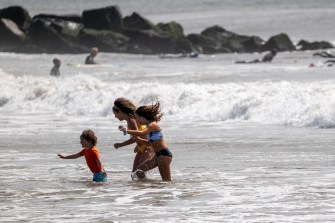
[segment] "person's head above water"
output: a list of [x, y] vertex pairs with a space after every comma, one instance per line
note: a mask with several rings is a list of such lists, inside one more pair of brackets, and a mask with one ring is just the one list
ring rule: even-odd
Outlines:
[[92, 47], [91, 50], [91, 54], [94, 58], [98, 53], [98, 48], [96, 47]]
[[53, 60], [53, 64], [56, 66], [60, 67], [61, 63], [61, 62], [58, 58], [54, 58]]

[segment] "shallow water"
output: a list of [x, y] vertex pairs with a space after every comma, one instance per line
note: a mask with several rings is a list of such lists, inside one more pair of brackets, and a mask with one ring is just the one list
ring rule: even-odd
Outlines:
[[48, 133], [25, 136], [11, 136], [13, 144], [1, 142], [6, 148], [6, 154], [0, 158], [1, 184], [0, 188], [1, 198], [1, 213], [2, 222], [16, 221], [49, 222], [71, 222], [75, 219], [85, 222], [99, 221], [108, 222], [145, 222], [154, 220], [156, 222], [191, 221], [214, 222], [330, 222], [334, 220], [334, 197], [335, 193], [334, 176], [334, 148], [333, 129], [309, 129], [278, 127], [267, 127], [242, 123], [230, 125], [194, 126], [164, 127], [174, 158], [172, 165], [173, 181], [169, 183], [161, 182], [157, 170], [151, 171], [148, 176], [149, 180], [133, 182], [130, 178], [130, 169], [133, 157], [130, 148], [115, 150], [109, 132], [96, 126], [100, 140], [98, 147], [109, 178], [107, 183], [91, 183], [91, 177], [83, 159], [73, 160], [62, 160], [56, 157], [57, 151], [69, 153], [78, 151], [78, 138], [71, 136], [80, 134], [56, 133], [52, 130]]

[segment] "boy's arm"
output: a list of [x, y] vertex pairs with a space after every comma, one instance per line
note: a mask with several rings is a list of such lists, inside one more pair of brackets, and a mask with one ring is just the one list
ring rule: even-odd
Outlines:
[[79, 153], [66, 156], [61, 155], [63, 154], [58, 154], [59, 157], [63, 159], [75, 159], [81, 157], [80, 152]]

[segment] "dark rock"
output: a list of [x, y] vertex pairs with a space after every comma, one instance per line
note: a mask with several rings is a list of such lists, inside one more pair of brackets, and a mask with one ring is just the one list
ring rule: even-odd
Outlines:
[[87, 52], [87, 49], [82, 47], [66, 38], [59, 32], [61, 31], [60, 27], [54, 24], [50, 23], [40, 20], [33, 20], [30, 27], [29, 32], [29, 36], [34, 44], [40, 48], [46, 53], [80, 53]]
[[74, 41], [78, 41], [76, 39], [83, 28], [83, 24], [79, 23], [72, 22], [66, 21], [62, 21], [64, 22], [56, 23], [51, 23], [52, 27], [56, 29], [62, 36], [68, 39], [70, 39]]
[[115, 32], [122, 32], [123, 26], [123, 22], [121, 13], [118, 7], [116, 6], [110, 6], [108, 7], [98, 9], [88, 10], [87, 10], [82, 13], [82, 21], [86, 29], [87, 28], [88, 28], [100, 30], [111, 30]]
[[[206, 54], [211, 54], [217, 52], [218, 47], [215, 41], [211, 38], [198, 34], [189, 34], [187, 37], [187, 38], [193, 45], [197, 50], [200, 46], [203, 50], [203, 53]], [[231, 52], [231, 51], [227, 49], [228, 50], [224, 53]]]
[[165, 34], [158, 33], [152, 30], [126, 30], [126, 28], [123, 32], [126, 36], [131, 37], [130, 38], [134, 45], [136, 45], [140, 48], [146, 49], [145, 51], [148, 53], [159, 53], [172, 52], [174, 48], [175, 44], [173, 43], [168, 35], [163, 35]]
[[0, 42], [0, 50], [3, 51], [11, 52], [12, 51], [17, 52], [19, 48], [23, 46], [28, 40], [28, 39], [25, 33], [20, 29], [19, 28], [16, 23], [11, 20], [2, 18], [4, 19], [0, 19], [0, 31], [1, 35]]
[[235, 33], [228, 31], [221, 27], [216, 25], [208, 28], [201, 32], [201, 35], [205, 36], [213, 40], [216, 44], [216, 45], [215, 49], [216, 53], [235, 52], [246, 52], [244, 45], [246, 41], [250, 40], [250, 36], [239, 35]]
[[278, 51], [295, 51], [296, 49], [292, 42], [286, 33], [282, 33], [271, 37], [264, 45], [263, 47], [262, 47], [264, 51], [270, 51], [274, 49], [275, 49]]
[[263, 41], [260, 37], [254, 36], [253, 36], [242, 42], [242, 46], [243, 45], [246, 52], [258, 52], [262, 51], [262, 47], [264, 43], [264, 39]]
[[184, 39], [185, 37], [182, 26], [180, 24], [173, 21], [174, 22], [165, 23], [161, 23], [157, 24], [157, 26], [161, 32], [170, 37], [170, 38], [175, 40]]
[[37, 14], [39, 15], [35, 15], [32, 19], [34, 20], [38, 19], [41, 20], [52, 21], [50, 20], [57, 21], [57, 20], [64, 21], [68, 21], [78, 23], [82, 23], [82, 19], [81, 16], [77, 15], [63, 15], [63, 16], [48, 14]]
[[20, 6], [10, 6], [12, 7], [5, 8], [1, 10], [0, 11], [0, 18], [6, 18], [11, 20], [15, 22], [20, 29], [26, 32], [28, 29], [30, 24], [31, 18], [27, 10], [23, 8]]
[[136, 13], [133, 13], [132, 15], [125, 18], [124, 21], [124, 27], [123, 34], [129, 37], [131, 40], [134, 49], [141, 49], [145, 51], [139, 53], [178, 53], [185, 52], [189, 53], [192, 49], [192, 44], [186, 39], [184, 35], [182, 26], [176, 22], [164, 23], [159, 23], [156, 27], [153, 23]]
[[192, 43], [186, 38], [182, 38], [178, 39], [175, 43], [174, 50], [173, 49], [172, 53], [180, 53], [187, 54], [191, 53], [191, 52], [196, 50]]
[[134, 12], [131, 16], [126, 16], [123, 20], [123, 27], [128, 30], [130, 29], [135, 30], [151, 30], [160, 31], [152, 22], [138, 14], [139, 13]]
[[300, 50], [314, 50], [325, 49], [334, 48], [334, 46], [329, 42], [325, 41], [321, 41], [309, 42], [305, 40], [300, 40], [297, 45], [297, 48]]
[[108, 30], [97, 30], [84, 28], [80, 32], [78, 36], [78, 40], [80, 44], [85, 46], [89, 48], [93, 47], [91, 46], [97, 47], [103, 52], [127, 52], [127, 50], [130, 46], [130, 39], [122, 34], [118, 33]]

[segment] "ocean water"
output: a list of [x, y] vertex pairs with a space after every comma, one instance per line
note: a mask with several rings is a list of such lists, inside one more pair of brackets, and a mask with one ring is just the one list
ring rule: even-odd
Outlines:
[[[100, 53], [95, 61], [109, 66], [92, 68], [73, 67], [66, 65], [83, 63], [86, 55], [61, 55], [0, 53], [0, 189], [0, 222], [258, 222], [334, 222], [335, 218], [335, 98], [334, 67], [324, 66], [322, 58], [312, 57], [313, 52], [282, 52], [277, 55], [271, 64], [233, 64], [234, 60], [248, 60], [259, 58], [262, 54], [233, 54], [201, 55], [196, 59], [159, 59], [157, 55], [140, 55]], [[70, 1], [49, 2], [38, 0], [32, 1], [0, 1], [2, 7], [15, 4], [22, 4], [34, 14], [49, 12], [78, 13], [84, 9], [117, 4], [128, 15], [134, 10], [156, 21], [171, 20], [181, 21], [187, 32], [200, 31], [213, 21], [229, 29], [228, 24], [240, 33], [259, 34], [265, 37], [287, 29], [294, 40], [307, 36], [311, 39], [334, 41], [334, 31], [328, 25], [334, 22], [327, 19], [334, 9], [332, 1], [247, 1], [199, 1], [191, 7], [189, 1], [126, 1]], [[168, 145], [174, 156], [172, 164], [172, 182], [162, 182], [157, 169], [150, 171], [146, 181], [132, 181], [130, 177], [134, 156], [133, 145], [115, 150], [112, 144], [128, 139], [117, 130], [118, 125], [124, 124], [115, 119], [111, 109], [116, 97], [127, 97], [137, 105], [147, 104], [160, 99], [164, 115], [161, 124]], [[83, 158], [72, 160], [58, 159], [57, 153], [71, 154], [80, 151], [79, 135], [86, 128], [94, 130], [98, 138], [97, 147], [108, 175], [108, 182], [101, 184], [91, 182], [92, 177]], [[62, 62], [60, 78], [49, 76], [53, 57], [59, 57]], [[232, 21], [238, 14], [244, 14], [245, 18]], [[306, 23], [291, 24], [290, 19]], [[264, 19], [271, 15], [272, 20]], [[335, 49], [328, 52], [335, 54]], [[315, 67], [308, 67], [311, 62]], [[264, 24], [258, 24], [263, 19]]]

